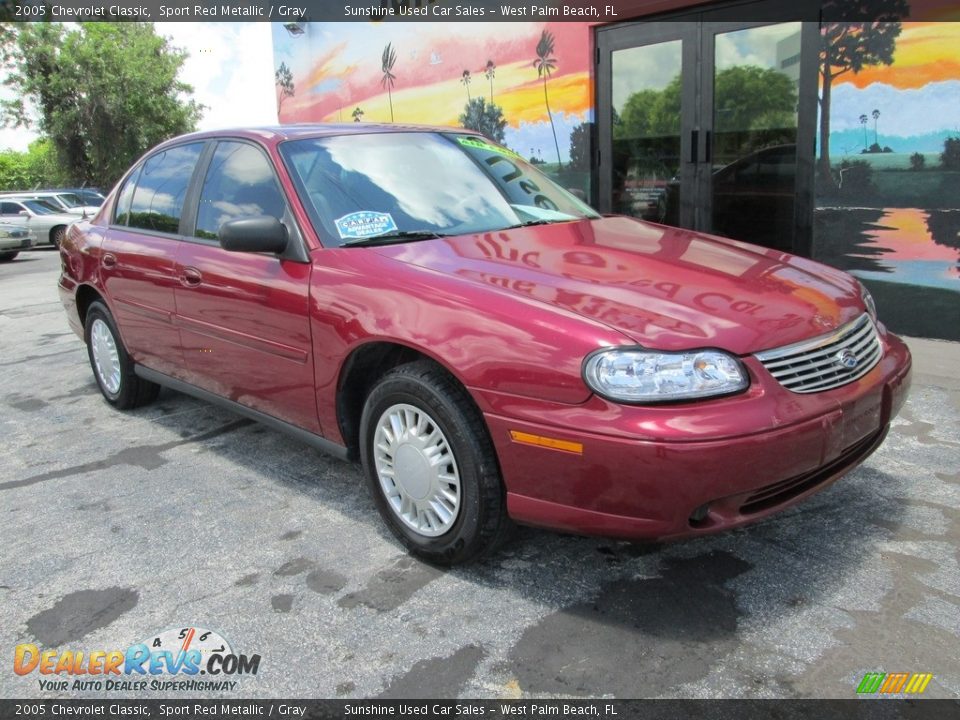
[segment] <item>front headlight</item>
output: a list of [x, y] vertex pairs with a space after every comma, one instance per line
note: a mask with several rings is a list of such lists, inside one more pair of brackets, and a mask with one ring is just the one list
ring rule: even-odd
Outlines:
[[876, 306], [871, 294], [864, 285], [860, 281], [860, 295], [869, 314], [874, 321], [878, 320]]
[[584, 365], [584, 379], [589, 387], [602, 396], [614, 401], [632, 403], [644, 403], [688, 400], [728, 394], [744, 390], [749, 384], [746, 373], [736, 358], [718, 350], [701, 350], [678, 353], [666, 353], [637, 349], [610, 349], [596, 352], [588, 356]]

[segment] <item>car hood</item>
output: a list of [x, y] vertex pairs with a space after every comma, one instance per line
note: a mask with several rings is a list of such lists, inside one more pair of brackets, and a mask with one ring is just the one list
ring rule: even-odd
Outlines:
[[795, 256], [721, 238], [622, 217], [603, 218], [386, 246], [374, 249], [382, 255], [573, 312], [617, 330], [635, 343], [664, 351], [714, 347], [742, 355], [782, 346], [829, 332], [865, 312], [856, 281], [845, 273]]

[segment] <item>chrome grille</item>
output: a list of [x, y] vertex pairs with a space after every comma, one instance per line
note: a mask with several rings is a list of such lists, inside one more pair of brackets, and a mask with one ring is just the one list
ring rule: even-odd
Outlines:
[[[857, 319], [847, 324], [830, 334], [784, 347], [756, 353], [756, 357], [773, 376], [786, 388], [796, 393], [810, 393], [823, 391], [838, 387], [860, 378], [876, 366], [882, 355], [882, 349], [876, 327], [868, 314], [864, 314]], [[852, 368], [841, 363], [842, 356]]]

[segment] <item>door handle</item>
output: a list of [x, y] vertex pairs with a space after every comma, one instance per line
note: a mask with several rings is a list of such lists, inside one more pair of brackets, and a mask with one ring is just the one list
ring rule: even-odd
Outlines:
[[699, 130], [691, 130], [690, 153], [690, 163], [697, 163], [698, 161]]
[[116, 256], [111, 253], [106, 253], [101, 257], [101, 262], [103, 267], [108, 269], [113, 268], [117, 265], [117, 260]]
[[184, 267], [179, 279], [182, 284], [187, 287], [196, 287], [200, 285], [202, 281], [202, 275], [199, 270], [193, 267]]

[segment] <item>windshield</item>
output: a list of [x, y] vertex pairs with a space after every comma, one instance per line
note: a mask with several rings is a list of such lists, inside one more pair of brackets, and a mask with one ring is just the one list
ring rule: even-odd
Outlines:
[[76, 194], [80, 199], [83, 204], [91, 206], [97, 206], [101, 205], [105, 198], [102, 194], [91, 190], [81, 190], [76, 192]]
[[70, 208], [79, 207], [85, 204], [83, 202], [76, 194], [70, 193], [60, 193], [54, 197], [61, 201], [66, 207]]
[[369, 242], [374, 238], [403, 241], [448, 235], [488, 232], [528, 224], [541, 224], [599, 217], [591, 208], [560, 187], [513, 152], [477, 136], [449, 133], [381, 133], [377, 134], [334, 136], [284, 142], [280, 148], [300, 197], [327, 244], [340, 245]]
[[42, 215], [55, 214], [61, 212], [60, 208], [54, 206], [43, 200], [27, 200], [22, 202], [23, 204], [38, 215]]

